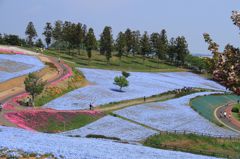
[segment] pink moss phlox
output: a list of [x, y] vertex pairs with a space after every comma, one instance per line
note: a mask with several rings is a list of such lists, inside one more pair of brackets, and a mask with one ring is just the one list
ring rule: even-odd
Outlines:
[[15, 107], [13, 106], [14, 105], [8, 102], [7, 102], [3, 104], [3, 109], [6, 110], [15, 110]]
[[25, 53], [18, 51], [7, 49], [0, 48], [0, 52], [4, 53], [15, 54], [25, 54]]

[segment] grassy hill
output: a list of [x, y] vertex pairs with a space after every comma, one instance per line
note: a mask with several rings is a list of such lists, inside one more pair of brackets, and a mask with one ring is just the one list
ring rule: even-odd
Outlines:
[[75, 64], [75, 66], [86, 68], [97, 68], [101, 69], [118, 70], [132, 71], [141, 72], [173, 72], [186, 71], [185, 69], [179, 68], [166, 63], [166, 62], [162, 61], [158, 62], [157, 59], [147, 58], [143, 61], [141, 56], [123, 56], [121, 60], [116, 56], [113, 55], [113, 56], [110, 61], [110, 64], [107, 64], [106, 57], [103, 55], [99, 55], [101, 54], [97, 51], [93, 51], [91, 61], [89, 62], [86, 51], [85, 50], [81, 50], [80, 54], [77, 54], [77, 50], [71, 52], [71, 56], [67, 51], [59, 53], [59, 51], [53, 50], [47, 50], [43, 53], [51, 56], [59, 57], [69, 62], [71, 62]]

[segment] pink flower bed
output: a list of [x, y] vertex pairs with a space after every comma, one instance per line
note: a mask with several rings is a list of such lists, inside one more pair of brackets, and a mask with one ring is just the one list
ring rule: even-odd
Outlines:
[[7, 49], [0, 48], [0, 52], [3, 53], [17, 54], [25, 54], [25, 53], [18, 51]]
[[19, 105], [17, 102], [17, 101], [26, 97], [30, 94], [26, 93], [23, 93], [23, 94], [17, 96], [9, 100], [3, 104], [3, 109], [6, 110], [15, 110], [14, 104], [15, 105]]
[[30, 131], [35, 131], [45, 127], [49, 124], [49, 119], [51, 119], [55, 122], [57, 123], [61, 123], [69, 121], [73, 118], [79, 115], [85, 115], [94, 116], [101, 115], [102, 113], [98, 111], [58, 111], [51, 109], [30, 109], [32, 110], [27, 110], [23, 111], [6, 113], [4, 116], [5, 118], [15, 124], [19, 127]]

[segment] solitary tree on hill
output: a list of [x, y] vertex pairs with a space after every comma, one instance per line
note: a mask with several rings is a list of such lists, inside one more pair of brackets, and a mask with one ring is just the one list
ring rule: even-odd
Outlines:
[[126, 77], [122, 76], [118, 76], [114, 78], [114, 84], [120, 87], [120, 91], [121, 91], [123, 87], [128, 87], [129, 83]]
[[36, 96], [42, 93], [44, 89], [44, 87], [46, 83], [41, 80], [38, 76], [33, 73], [30, 73], [27, 78], [26, 78], [24, 82], [25, 86], [25, 88], [26, 92], [27, 92], [31, 95], [32, 99], [32, 104], [34, 107], [34, 101]]
[[33, 46], [33, 38], [34, 40], [36, 36], [37, 38], [37, 33], [34, 26], [33, 22], [29, 22], [26, 29], [25, 33], [27, 36], [27, 41], [28, 45]]

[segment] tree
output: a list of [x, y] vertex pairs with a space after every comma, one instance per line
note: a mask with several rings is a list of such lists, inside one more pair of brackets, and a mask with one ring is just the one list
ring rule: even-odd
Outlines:
[[132, 52], [133, 46], [133, 38], [132, 31], [128, 28], [125, 32], [126, 47], [127, 54], [130, 54], [131, 50]]
[[138, 31], [134, 31], [132, 32], [133, 40], [133, 44], [132, 51], [134, 57], [136, 55], [134, 54], [139, 54], [141, 52], [140, 43], [141, 36], [140, 31], [136, 30]]
[[26, 78], [24, 82], [25, 86], [25, 88], [26, 92], [27, 92], [31, 95], [32, 99], [33, 104], [32, 102], [33, 107], [34, 105], [34, 101], [35, 97], [43, 92], [44, 88], [44, 87], [46, 83], [41, 80], [38, 76], [33, 73], [30, 73], [27, 78]]
[[75, 34], [76, 42], [75, 42], [78, 49], [78, 54], [80, 54], [80, 48], [83, 48], [84, 38], [85, 38], [84, 35], [85, 37], [83, 30], [81, 22], [80, 24], [79, 22], [76, 26], [75, 32], [77, 32]]
[[152, 33], [150, 37], [151, 50], [155, 53], [156, 53], [157, 56], [160, 61], [161, 57], [162, 57], [160, 51], [161, 53], [161, 48], [160, 44], [161, 46], [160, 39], [160, 34], [158, 33]]
[[33, 46], [33, 40], [36, 36], [37, 38], [37, 33], [34, 26], [33, 22], [29, 22], [26, 29], [25, 33], [27, 36], [27, 41], [28, 45]]
[[62, 40], [62, 28], [63, 24], [62, 21], [59, 20], [55, 22], [55, 25], [52, 31], [52, 36], [54, 39], [54, 40], [58, 42]]
[[129, 85], [129, 83], [127, 79], [125, 78], [127, 77], [122, 76], [118, 76], [114, 78], [114, 84], [120, 87], [120, 91], [121, 91], [123, 87], [128, 87]]
[[167, 33], [165, 29], [163, 29], [160, 34], [158, 45], [158, 50], [160, 58], [165, 59], [166, 59], [166, 55], [168, 51], [168, 42]]
[[107, 25], [104, 29], [102, 35], [101, 33], [100, 44], [100, 50], [102, 54], [105, 54], [107, 60], [107, 64], [109, 64], [110, 59], [112, 56], [111, 54], [113, 46], [112, 28], [108, 26]]
[[40, 38], [36, 41], [35, 46], [39, 48], [43, 48], [44, 46], [44, 45], [41, 39]]
[[52, 23], [47, 22], [45, 27], [44, 30], [43, 34], [45, 37], [45, 41], [47, 45], [47, 49], [51, 43], [52, 37], [52, 29], [53, 31], [51, 24]]
[[128, 78], [131, 74], [125, 71], [122, 71], [122, 76], [125, 76], [123, 77]]
[[178, 64], [183, 65], [185, 64], [185, 59], [188, 54], [189, 54], [188, 45], [186, 40], [184, 36], [179, 37], [181, 36], [177, 37], [176, 40], [176, 46], [177, 60]]
[[145, 31], [143, 36], [142, 37], [140, 41], [141, 47], [141, 52], [143, 60], [144, 63], [145, 60], [146, 53], [147, 55], [151, 50], [150, 42], [149, 37], [146, 31]]
[[118, 35], [117, 39], [116, 40], [116, 49], [118, 52], [117, 56], [118, 56], [121, 61], [121, 57], [122, 57], [125, 50], [125, 48], [126, 42], [124, 33], [120, 32]]
[[176, 46], [175, 39], [173, 38], [171, 38], [168, 45], [168, 59], [171, 63], [175, 62], [175, 60], [176, 56], [175, 58], [176, 52]]
[[89, 62], [90, 62], [92, 54], [92, 50], [96, 48], [96, 39], [94, 34], [94, 30], [91, 28], [90, 28], [87, 34], [86, 38], [86, 42], [85, 46], [86, 44], [86, 49], [88, 56]]

